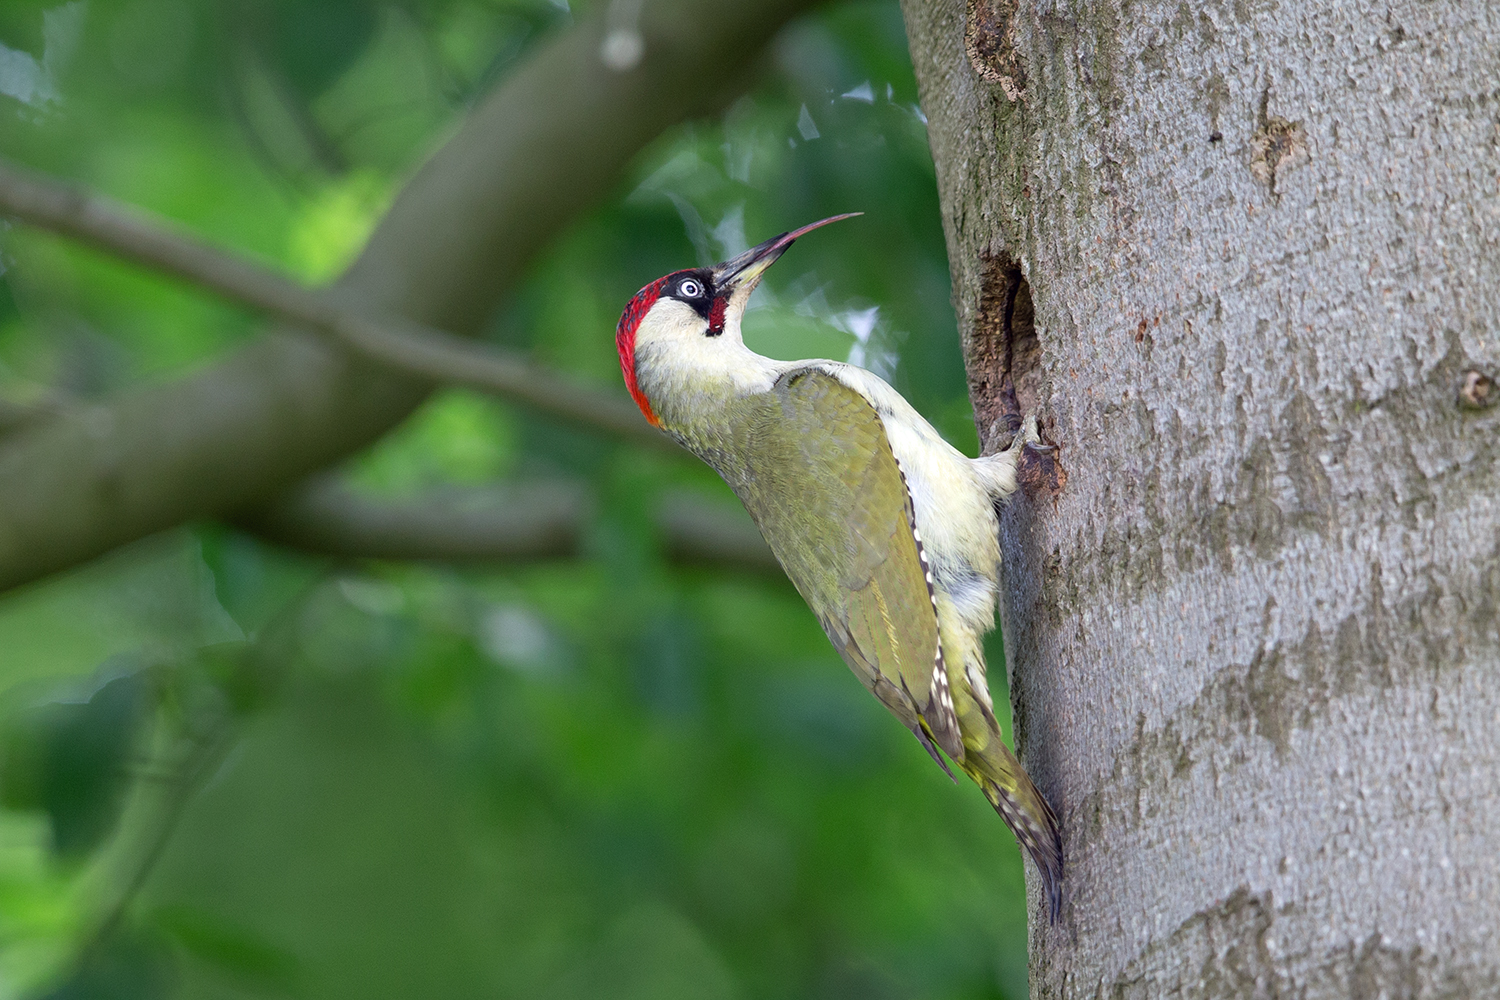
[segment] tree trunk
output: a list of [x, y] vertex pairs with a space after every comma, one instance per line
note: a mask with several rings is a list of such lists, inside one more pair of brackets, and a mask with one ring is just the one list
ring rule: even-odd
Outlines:
[[1039, 482], [1003, 515], [1003, 623], [1022, 759], [1062, 817], [1068, 854], [1062, 921], [1032, 920], [1034, 997], [1458, 997], [1500, 995], [1500, 516], [1494, 376], [1500, 360], [1500, 7], [1401, 0], [1359, 8], [1342, 0], [1240, 0], [1194, 4], [996, 0], [906, 0], [907, 23], [941, 188], [958, 311], [982, 440], [990, 450], [1004, 443], [1007, 374], [1024, 409], [1037, 409], [1067, 477], [1055, 494]]

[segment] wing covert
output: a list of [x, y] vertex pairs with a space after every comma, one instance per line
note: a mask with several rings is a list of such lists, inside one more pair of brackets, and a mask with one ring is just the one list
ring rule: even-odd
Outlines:
[[878, 413], [864, 397], [822, 369], [810, 366], [783, 374], [768, 393], [755, 398], [752, 418], [741, 425], [746, 435], [741, 454], [753, 456], [744, 469], [720, 469], [750, 512], [786, 571], [849, 666], [882, 701], [922, 738], [918, 718], [952, 759], [962, 760], [963, 748], [948, 686], [930, 574], [916, 529], [910, 493]]

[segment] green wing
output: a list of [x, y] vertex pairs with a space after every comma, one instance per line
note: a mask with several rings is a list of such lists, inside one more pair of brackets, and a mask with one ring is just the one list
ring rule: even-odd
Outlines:
[[851, 669], [932, 750], [932, 739], [957, 762], [964, 756], [945, 669], [930, 575], [915, 527], [911, 496], [878, 414], [864, 397], [821, 369], [808, 367], [783, 374], [769, 393], [754, 398], [739, 425], [735, 452], [747, 457], [741, 469], [719, 468], [744, 503], [786, 571]]

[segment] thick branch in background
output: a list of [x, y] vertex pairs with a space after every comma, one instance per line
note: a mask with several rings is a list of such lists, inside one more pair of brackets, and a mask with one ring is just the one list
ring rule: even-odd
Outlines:
[[[312, 552], [343, 557], [435, 561], [503, 561], [580, 556], [592, 506], [587, 491], [573, 482], [540, 482], [501, 487], [447, 488], [410, 499], [384, 500], [357, 493], [331, 476], [313, 476], [274, 503], [240, 520], [241, 526], [271, 541]], [[754, 525], [738, 505], [711, 503], [686, 493], [671, 493], [662, 498], [656, 520], [664, 552], [677, 561], [780, 573], [779, 566]]]
[[[1459, 406], [1470, 376], [1500, 364], [1500, 189], [1493, 92], [1500, 75], [1500, 21], [1489, 6], [1290, 0], [1265, 5], [906, 0], [905, 13], [934, 154], [976, 413], [997, 414], [1007, 375], [1052, 424], [1069, 477], [1058, 497], [1012, 503], [1002, 515], [1004, 633], [1025, 763], [1062, 816], [1068, 858], [1063, 924], [1033, 926], [1033, 997], [1472, 997], [1500, 995], [1500, 447], [1500, 411]], [[1034, 322], [1018, 323], [1024, 287]]]
[[[601, 16], [582, 23], [541, 47], [469, 116], [463, 127], [413, 178], [377, 229], [365, 251], [331, 294], [370, 315], [398, 314], [424, 325], [471, 335], [519, 281], [524, 267], [555, 233], [606, 193], [635, 154], [668, 126], [720, 98], [782, 24], [811, 4], [806, 0], [662, 0], [645, 4], [639, 24], [645, 42], [642, 62], [625, 72], [608, 68], [599, 57], [606, 27]], [[428, 381], [390, 370], [306, 334], [283, 331], [250, 346], [202, 373], [17, 432], [0, 443], [0, 587], [13, 586], [84, 561], [126, 542], [194, 518], [220, 516], [250, 509], [297, 480], [366, 446], [411, 412], [431, 388]]]

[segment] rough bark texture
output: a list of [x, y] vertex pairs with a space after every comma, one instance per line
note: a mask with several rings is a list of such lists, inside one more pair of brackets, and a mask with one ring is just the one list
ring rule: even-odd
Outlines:
[[1005, 586], [1002, 613], [1024, 762], [1063, 816], [1068, 857], [1063, 922], [1033, 921], [1034, 997], [1459, 997], [1500, 995], [1500, 411], [1487, 387], [1500, 365], [1500, 9], [1491, 5], [1274, 0], [1191, 3], [906, 0], [907, 21], [942, 192], [955, 292], [985, 446], [1001, 441], [1007, 365], [1023, 405], [1037, 405], [1069, 477], [1057, 495], [1037, 489], [1003, 516]]

